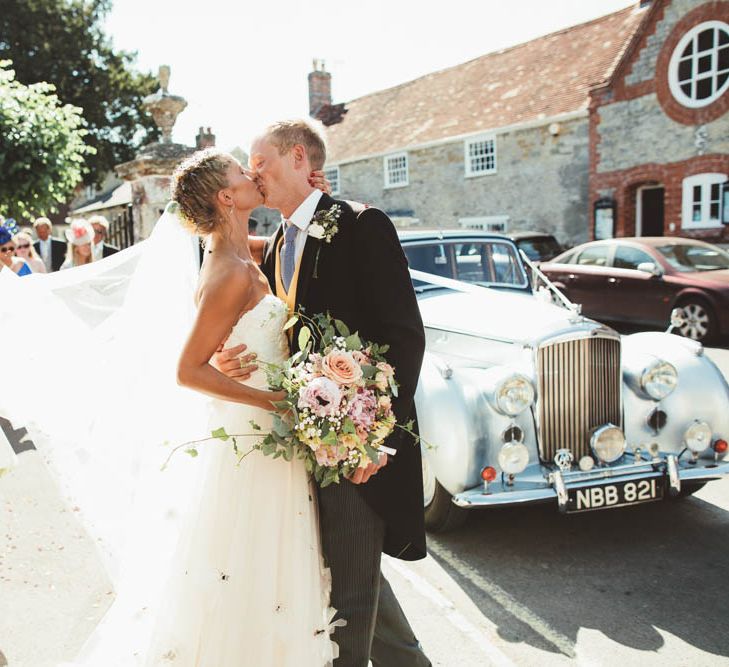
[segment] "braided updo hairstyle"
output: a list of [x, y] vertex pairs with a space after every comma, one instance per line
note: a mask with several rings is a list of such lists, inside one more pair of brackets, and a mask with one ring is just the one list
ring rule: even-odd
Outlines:
[[193, 232], [200, 235], [208, 235], [216, 228], [220, 221], [219, 214], [215, 204], [215, 197], [218, 192], [228, 186], [227, 173], [234, 158], [229, 154], [214, 148], [209, 148], [195, 153], [178, 165], [173, 174], [171, 193], [173, 199], [178, 202], [183, 216]]

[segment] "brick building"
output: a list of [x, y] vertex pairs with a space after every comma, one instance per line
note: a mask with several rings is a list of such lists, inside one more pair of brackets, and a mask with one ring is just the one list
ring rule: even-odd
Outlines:
[[[711, 241], [729, 240], [729, 227], [722, 223], [722, 212], [729, 223], [729, 198], [725, 184], [729, 171], [729, 1], [654, 0], [625, 52], [608, 81], [591, 91], [590, 119], [590, 202], [598, 207], [596, 236], [677, 235], [704, 238]], [[599, 208], [604, 205], [608, 209], [607, 217]]]
[[[340, 196], [375, 203], [387, 211], [399, 226], [460, 227], [508, 231], [531, 229], [552, 232], [563, 242], [578, 243], [594, 236], [596, 215], [599, 234], [634, 234], [636, 215], [653, 219], [664, 186], [666, 234], [683, 232], [675, 211], [684, 209], [685, 178], [714, 173], [700, 182], [702, 203], [726, 177], [729, 121], [725, 113], [729, 100], [722, 73], [727, 52], [719, 41], [729, 26], [725, 1], [656, 0], [637, 4], [620, 11], [343, 104], [331, 103], [331, 75], [319, 61], [309, 76], [310, 114], [326, 124], [329, 149], [328, 174]], [[717, 43], [711, 52], [716, 99], [699, 107], [685, 108], [672, 96], [667, 72], [676, 44], [684, 50], [704, 22], [713, 28]], [[638, 225], [637, 231], [656, 231], [656, 224]], [[714, 230], [694, 233], [721, 233], [721, 223]]]

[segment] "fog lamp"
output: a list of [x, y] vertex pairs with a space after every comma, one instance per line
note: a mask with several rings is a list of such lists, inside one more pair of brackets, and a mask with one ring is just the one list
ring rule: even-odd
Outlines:
[[584, 456], [579, 459], [578, 465], [581, 471], [588, 472], [594, 468], [595, 462], [593, 458], [589, 456]]
[[695, 420], [685, 431], [683, 440], [686, 447], [693, 453], [697, 454], [703, 451], [711, 445], [712, 431], [711, 427], [705, 421]]
[[649, 397], [657, 401], [661, 400], [669, 395], [676, 388], [678, 381], [678, 374], [676, 368], [671, 364], [665, 361], [658, 360], [644, 370], [641, 376], [640, 383], [642, 388]]
[[595, 430], [591, 438], [590, 443], [592, 449], [596, 457], [603, 463], [612, 463], [616, 461], [624, 454], [626, 447], [626, 441], [622, 430], [618, 427], [612, 424], [607, 424]]
[[511, 475], [521, 473], [527, 467], [529, 459], [529, 455], [527, 447], [523, 443], [511, 441], [504, 444], [501, 449], [498, 455], [498, 462], [503, 472]]
[[534, 390], [531, 381], [523, 375], [515, 374], [501, 381], [497, 386], [495, 390], [495, 400], [497, 408], [503, 414], [514, 417], [530, 407], [534, 400]]

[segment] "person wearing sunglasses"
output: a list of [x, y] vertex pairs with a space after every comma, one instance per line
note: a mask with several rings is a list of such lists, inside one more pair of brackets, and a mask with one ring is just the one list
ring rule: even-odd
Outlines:
[[43, 261], [37, 253], [33, 245], [32, 237], [27, 232], [21, 231], [16, 234], [13, 239], [15, 246], [15, 256], [24, 260], [30, 267], [33, 273], [46, 273], [46, 267]]
[[10, 232], [7, 228], [0, 226], [0, 270], [9, 269], [20, 276], [29, 275], [32, 271], [29, 265], [22, 259], [15, 256], [15, 244], [12, 236]]

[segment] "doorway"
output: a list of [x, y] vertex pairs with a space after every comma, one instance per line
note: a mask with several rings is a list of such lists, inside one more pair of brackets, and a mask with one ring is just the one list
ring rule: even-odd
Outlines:
[[637, 188], [636, 205], [636, 236], [664, 236], [664, 203], [665, 187], [658, 185], [648, 185]]

